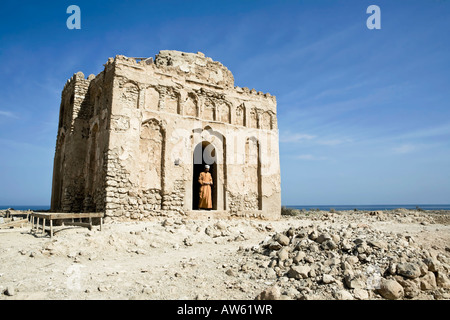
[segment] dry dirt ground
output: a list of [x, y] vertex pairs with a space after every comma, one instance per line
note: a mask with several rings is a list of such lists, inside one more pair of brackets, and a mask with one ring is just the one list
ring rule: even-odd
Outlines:
[[[0, 231], [0, 299], [150, 299], [154, 300], [197, 299], [231, 300], [240, 299], [255, 299], [261, 292], [277, 283], [283, 288], [283, 283], [295, 284], [298, 280], [282, 275], [266, 276], [271, 257], [256, 253], [260, 244], [277, 233], [282, 233], [291, 228], [299, 229], [310, 226], [337, 228], [349, 226], [364, 235], [365, 230], [373, 230], [381, 237], [388, 235], [412, 240], [415, 246], [443, 259], [450, 256], [450, 212], [425, 212], [401, 210], [375, 213], [349, 211], [332, 213], [324, 212], [299, 212], [294, 216], [283, 215], [279, 221], [268, 221], [237, 218], [227, 219], [215, 219], [211, 217], [156, 218], [152, 221], [142, 222], [119, 222], [104, 224], [101, 232], [97, 226], [90, 230], [79, 227], [58, 227], [52, 241], [48, 235], [30, 233], [30, 226]], [[311, 290], [296, 287], [282, 295], [286, 298], [297, 299]], [[449, 299], [449, 290], [440, 289], [437, 298]], [[434, 299], [437, 295], [418, 295], [416, 299]], [[322, 295], [312, 297], [327, 299], [340, 298], [335, 295]], [[367, 299], [381, 299], [379, 295], [370, 294]]]

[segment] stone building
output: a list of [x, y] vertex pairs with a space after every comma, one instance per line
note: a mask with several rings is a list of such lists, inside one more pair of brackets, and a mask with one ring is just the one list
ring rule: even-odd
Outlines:
[[205, 164], [210, 164], [213, 181], [212, 196], [214, 209], [208, 214], [220, 216], [246, 216], [275, 219], [280, 216], [281, 200], [279, 152], [275, 97], [269, 94], [234, 86], [234, 77], [226, 67], [203, 54], [164, 50], [152, 58], [130, 58], [120, 55], [109, 59], [100, 73], [86, 78], [80, 71], [67, 81], [62, 93], [54, 165], [51, 206], [52, 212], [105, 212], [106, 217], [119, 220], [132, 219], [142, 220], [154, 216], [201, 214], [197, 209], [199, 188], [198, 177]]

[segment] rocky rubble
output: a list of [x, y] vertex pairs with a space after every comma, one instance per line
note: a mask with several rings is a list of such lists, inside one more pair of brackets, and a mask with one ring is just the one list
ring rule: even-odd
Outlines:
[[[435, 214], [420, 212], [374, 212], [370, 213], [356, 212], [308, 212], [295, 216], [284, 217], [278, 221], [269, 221], [234, 218], [230, 219], [191, 219], [187, 217], [161, 217], [145, 222], [113, 222], [104, 224], [102, 230], [73, 227], [58, 227], [53, 239], [41, 234], [30, 235], [27, 228], [1, 231], [0, 264], [0, 299], [238, 299], [337, 299], [341, 300], [394, 299], [450, 299], [449, 270], [449, 225], [433, 222]], [[79, 270], [79, 289], [69, 288], [66, 282], [73, 278], [75, 270]], [[396, 219], [406, 219], [414, 222], [401, 222]], [[443, 214], [440, 220], [448, 221]]]
[[427, 250], [417, 245], [411, 236], [374, 230], [365, 225], [357, 225], [352, 223], [345, 226], [321, 226], [316, 224], [295, 228], [291, 227], [286, 231], [269, 236], [257, 246], [244, 250], [248, 265], [252, 261], [260, 271], [258, 276], [272, 286], [258, 295], [257, 299], [342, 299], [450, 299], [450, 293], [450, 259], [442, 254], [434, 256]]

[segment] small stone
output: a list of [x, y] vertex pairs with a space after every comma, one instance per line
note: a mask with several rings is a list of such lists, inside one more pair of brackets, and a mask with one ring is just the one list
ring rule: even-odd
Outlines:
[[280, 261], [284, 261], [288, 259], [289, 257], [289, 249], [288, 247], [284, 247], [277, 253], [279, 254], [277, 254]]
[[309, 239], [312, 240], [316, 240], [318, 236], [318, 234], [316, 230], [314, 230], [310, 232], [308, 236]]
[[5, 295], [10, 296], [14, 296], [15, 294], [15, 288], [12, 286], [8, 286], [4, 292]]
[[437, 272], [440, 266], [440, 262], [435, 258], [427, 258], [422, 261], [427, 265], [428, 269], [428, 271], [435, 272]]
[[446, 276], [444, 272], [440, 271], [439, 270], [436, 274], [436, 284], [440, 287], [441, 287], [445, 289], [450, 289], [450, 281], [447, 276]]
[[335, 282], [335, 278], [334, 280], [333, 276], [326, 274], [325, 273], [322, 277], [322, 282], [326, 284], [329, 284]]
[[216, 229], [223, 230], [227, 230], [228, 226], [224, 221], [221, 220], [219, 221], [214, 225], [218, 228]]
[[287, 236], [291, 237], [294, 236], [295, 232], [295, 229], [292, 227], [290, 227], [287, 232], [287, 234], [286, 232]]
[[229, 276], [236, 276], [236, 274], [233, 269], [229, 268], [231, 269], [228, 269], [225, 273]]
[[333, 250], [337, 248], [337, 247], [336, 243], [332, 240], [325, 240], [321, 245], [322, 249], [325, 250]]
[[367, 291], [368, 290], [361, 289], [357, 288], [359, 289], [355, 289], [353, 292], [354, 297], [359, 300], [365, 300], [369, 299], [369, 295]]
[[293, 266], [289, 269], [288, 273], [288, 277], [291, 278], [300, 279], [304, 279], [308, 278], [308, 273], [310, 272], [311, 268], [308, 266]]
[[340, 290], [335, 293], [335, 298], [338, 300], [354, 300], [354, 299], [351, 293], [346, 290]]
[[302, 261], [305, 257], [306, 255], [303, 251], [299, 251], [295, 257], [294, 256], [293, 262], [297, 264]]
[[420, 281], [417, 279], [406, 279], [401, 276], [395, 276], [396, 279], [399, 284], [403, 286], [404, 292], [404, 296], [407, 298], [413, 298], [419, 295], [420, 293]]
[[418, 265], [413, 263], [401, 263], [397, 265], [397, 274], [401, 275], [405, 277], [413, 279], [418, 277], [421, 275], [421, 271]]
[[174, 224], [174, 220], [172, 219], [165, 219], [162, 224], [162, 226], [166, 227], [168, 226], [172, 226]]
[[379, 240], [371, 240], [367, 242], [368, 245], [376, 248], [383, 249], [387, 249], [387, 243], [383, 241]]
[[355, 265], [359, 260], [357, 256], [350, 256], [346, 258], [346, 262], [347, 262], [351, 265]]
[[348, 239], [344, 239], [341, 244], [342, 250], [347, 251], [351, 250], [353, 247], [351, 243], [350, 243]]
[[212, 226], [208, 226], [205, 230], [205, 233], [212, 238], [216, 238], [222, 236], [222, 231], [221, 231], [217, 229]]
[[436, 280], [435, 276], [433, 272], [428, 272], [426, 275], [420, 278], [420, 286], [421, 290], [432, 290], [436, 289], [437, 283], [436, 285]]
[[388, 267], [388, 268], [387, 272], [392, 275], [395, 275], [397, 272], [397, 264], [393, 262], [391, 262]]
[[277, 286], [273, 286], [262, 291], [256, 298], [256, 300], [280, 300], [281, 296], [281, 292], [279, 287]]
[[107, 292], [109, 290], [109, 286], [99, 286], [98, 289], [98, 291], [103, 292]]
[[275, 273], [274, 269], [270, 268], [268, 268], [266, 272], [266, 275], [267, 279], [275, 279], [277, 276], [276, 271]]
[[289, 239], [286, 235], [279, 233], [275, 236], [274, 240], [276, 240], [280, 245], [285, 246], [289, 245], [290, 240]]
[[331, 241], [332, 239], [335, 243], [339, 243], [341, 239], [341, 238], [340, 236], [336, 234], [332, 234], [331, 237], [332, 238]]
[[189, 238], [185, 238], [183, 241], [186, 246], [192, 246], [193, 244], [192, 239], [188, 237]]
[[352, 274], [347, 274], [344, 278], [345, 283], [349, 289], [360, 289], [366, 287], [366, 284], [362, 279], [352, 276]]
[[323, 233], [319, 235], [315, 241], [319, 243], [320, 244], [321, 244], [325, 241], [327, 240], [331, 240], [332, 239], [330, 235], [327, 233]]
[[423, 276], [426, 275], [428, 271], [428, 267], [425, 263], [421, 261], [418, 261], [416, 262], [421, 272], [421, 275], [419, 276]]
[[393, 300], [399, 299], [403, 297], [404, 295], [404, 291], [402, 286], [396, 281], [391, 279], [389, 280], [382, 278], [380, 282], [380, 288], [377, 290], [379, 294], [386, 299]]
[[269, 245], [267, 245], [270, 250], [280, 250], [282, 247], [282, 245], [277, 242], [278, 241], [271, 241], [267, 244]]

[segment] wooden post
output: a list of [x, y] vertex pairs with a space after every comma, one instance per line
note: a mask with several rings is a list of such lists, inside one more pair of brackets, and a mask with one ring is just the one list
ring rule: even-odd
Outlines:
[[50, 219], [50, 237], [52, 240], [53, 236], [53, 221], [54, 220]]
[[40, 218], [38, 216], [36, 226], [36, 234], [38, 232], [39, 226], [39, 222]]
[[46, 220], [44, 217], [42, 227], [42, 234], [46, 235], [45, 234], [45, 224]]

